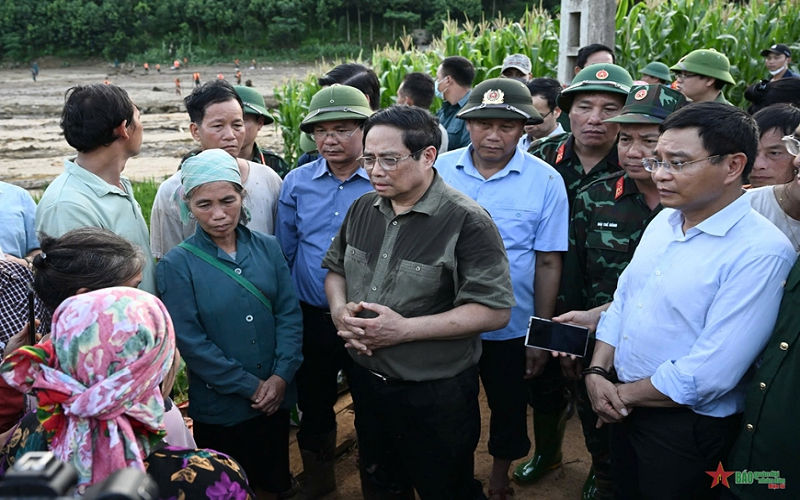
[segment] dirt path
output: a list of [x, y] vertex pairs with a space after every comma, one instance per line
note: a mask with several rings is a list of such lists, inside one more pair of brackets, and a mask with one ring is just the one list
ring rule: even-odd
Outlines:
[[[144, 138], [141, 154], [128, 162], [125, 175], [135, 180], [163, 177], [174, 172], [180, 157], [195, 146], [188, 129], [189, 121], [181, 100], [192, 89], [191, 74], [196, 70], [200, 72], [202, 81], [213, 78], [221, 71], [230, 81], [235, 82], [233, 64], [210, 67], [206, 66], [176, 71], [164, 70], [159, 74], [152, 69], [147, 75], [142, 68], [117, 72], [112, 66], [74, 67], [54, 69], [43, 68], [36, 82], [32, 81], [28, 70], [0, 70], [0, 180], [19, 184], [28, 188], [39, 187], [56, 177], [62, 170], [64, 157], [74, 153], [61, 134], [59, 118], [66, 90], [75, 84], [102, 83], [105, 79], [126, 89], [142, 111]], [[302, 78], [315, 69], [313, 65], [298, 65], [276, 64], [252, 70], [242, 67], [243, 81], [250, 79], [255, 87], [264, 94], [267, 101], [271, 101], [274, 88], [292, 77]], [[282, 154], [283, 147], [282, 140], [275, 126], [269, 125], [263, 128], [257, 142]], [[182, 79], [183, 96], [175, 95], [175, 77]]]

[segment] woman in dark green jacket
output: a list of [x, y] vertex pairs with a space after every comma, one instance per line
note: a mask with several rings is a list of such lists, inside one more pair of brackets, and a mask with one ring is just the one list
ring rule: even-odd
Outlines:
[[294, 375], [301, 363], [302, 316], [285, 259], [275, 237], [246, 229], [247, 214], [242, 202], [245, 194], [241, 183], [237, 161], [224, 150], [206, 150], [184, 162], [181, 175], [182, 192], [176, 193], [175, 201], [180, 204], [182, 218], [194, 217], [198, 223], [196, 233], [166, 255], [157, 266], [157, 281], [159, 292], [173, 319], [178, 345], [189, 370], [189, 415], [194, 419], [194, 435], [199, 446], [227, 453], [242, 464], [254, 489], [267, 499], [292, 487], [288, 459], [289, 409], [296, 401]]

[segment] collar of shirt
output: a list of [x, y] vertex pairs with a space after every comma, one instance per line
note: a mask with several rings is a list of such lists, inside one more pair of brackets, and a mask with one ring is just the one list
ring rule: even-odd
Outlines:
[[446, 100], [443, 101], [442, 107], [446, 109], [451, 108], [455, 108], [453, 109], [459, 110], [464, 107], [467, 103], [471, 94], [472, 90], [470, 90], [455, 104], [451, 104]]
[[[321, 156], [315, 161], [314, 172], [311, 179], [315, 180], [328, 175], [335, 177], [335, 176], [331, 171], [324, 157]], [[363, 168], [359, 167], [345, 182], [350, 181], [353, 177], [358, 176], [363, 178], [369, 181], [369, 176]]]
[[499, 171], [492, 175], [489, 179], [485, 179], [475, 166], [472, 160], [472, 154], [474, 147], [471, 143], [466, 149], [465, 147], [455, 167], [461, 169], [467, 174], [473, 177], [488, 181], [488, 180], [497, 179], [507, 176], [512, 172], [520, 173], [523, 169], [525, 160], [524, 157], [525, 152], [518, 147], [514, 154], [507, 164]]
[[752, 210], [750, 203], [746, 196], [739, 196], [737, 199], [716, 213], [704, 220], [694, 227], [689, 229], [684, 236], [682, 228], [684, 220], [683, 214], [678, 209], [669, 215], [668, 220], [673, 229], [673, 233], [680, 239], [688, 239], [702, 232], [714, 236], [723, 236], [743, 217]]
[[[434, 177], [431, 184], [423, 195], [406, 213], [411, 212], [416, 212], [423, 213], [429, 216], [433, 215], [436, 210], [441, 204], [442, 192], [445, 184], [438, 172], [433, 167]], [[395, 214], [391, 204], [391, 200], [387, 198], [380, 197], [372, 204], [380, 210], [383, 214], [391, 219], [400, 214]]]
[[[93, 190], [98, 197], [102, 197], [108, 194], [113, 194], [128, 197], [128, 193], [116, 186], [111, 185], [95, 174], [81, 167], [75, 162], [75, 158], [71, 158], [64, 161], [65, 171], [74, 176], [88, 187]], [[128, 182], [127, 178], [120, 176], [120, 182], [125, 186]]]
[[558, 135], [563, 134], [565, 131], [562, 125], [560, 125], [562, 124], [557, 122], [557, 126], [549, 135], [548, 133], [548, 137], [550, 137]]
[[247, 256], [251, 253], [249, 244], [252, 238], [250, 230], [242, 224], [238, 224], [235, 230], [237, 243], [236, 254], [236, 259], [234, 259], [228, 254], [220, 248], [202, 228], [198, 223], [195, 233], [195, 242], [199, 248], [220, 259], [235, 264], [242, 263]]

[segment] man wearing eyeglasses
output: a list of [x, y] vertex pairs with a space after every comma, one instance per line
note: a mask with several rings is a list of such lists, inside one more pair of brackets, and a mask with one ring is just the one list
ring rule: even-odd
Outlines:
[[[580, 191], [574, 203], [569, 232], [569, 249], [564, 258], [559, 309], [568, 312], [553, 319], [570, 323], [580, 323], [583, 315], [590, 314], [596, 317], [610, 305], [620, 275], [631, 259], [647, 224], [661, 209], [659, 194], [649, 171], [645, 170], [642, 160], [652, 155], [659, 137], [659, 124], [673, 111], [686, 103], [685, 97], [677, 91], [663, 85], [633, 86], [620, 115], [606, 121], [620, 124], [620, 132], [617, 147], [622, 172], [608, 174]], [[586, 446], [592, 457], [592, 469], [584, 487], [584, 498], [614, 499], [611, 474], [608, 427], [596, 428], [597, 416], [592, 410], [585, 384], [581, 377], [582, 370], [590, 364], [594, 340], [589, 343], [588, 356], [577, 361], [565, 356], [561, 358], [562, 369], [569, 378], [578, 380], [577, 410], [581, 420]]]
[[365, 96], [359, 89], [342, 85], [334, 85], [321, 90], [312, 98], [308, 114], [301, 124], [301, 130], [312, 135], [321, 157], [289, 172], [282, 185], [277, 212], [276, 236], [286, 256], [303, 314], [303, 363], [297, 373], [298, 403], [302, 416], [297, 437], [305, 472], [301, 498], [315, 498], [335, 489], [334, 462], [337, 429], [334, 408], [338, 395], [337, 375], [342, 369], [349, 378], [352, 361], [346, 351], [343, 341], [337, 335], [324, 291], [325, 270], [319, 267], [352, 202], [372, 189], [368, 175], [359, 165], [358, 158], [362, 155], [363, 123], [373, 113]]
[[[564, 434], [557, 422], [568, 406], [558, 363], [547, 363], [549, 356], [542, 350], [526, 349], [524, 344], [529, 318], [533, 316], [548, 319], [553, 317], [561, 272], [561, 254], [567, 247], [568, 205], [564, 183], [557, 171], [543, 161], [528, 154], [517, 146], [525, 124], [542, 122], [539, 113], [533, 105], [527, 87], [517, 80], [498, 78], [485, 81], [476, 86], [466, 106], [457, 116], [466, 123], [472, 145], [440, 156], [435, 165], [445, 181], [486, 208], [499, 228], [509, 258], [514, 293], [517, 304], [512, 310], [511, 321], [504, 329], [483, 333], [480, 372], [491, 412], [489, 451], [493, 458], [493, 468], [489, 480], [489, 496], [513, 493], [508, 474], [512, 461], [526, 457], [530, 449], [527, 427], [527, 409], [529, 390], [536, 395], [531, 398], [534, 409], [534, 434], [538, 453], [547, 456], [560, 452], [560, 438]], [[527, 367], [526, 353], [532, 357]]]
[[678, 89], [692, 102], [712, 101], [729, 104], [722, 92], [723, 87], [727, 84], [736, 85], [735, 81], [730, 73], [730, 62], [725, 55], [712, 49], [698, 49], [686, 55], [669, 69], [675, 73]]
[[414, 498], [414, 489], [421, 499], [484, 499], [481, 483], [474, 478], [474, 453], [480, 434], [478, 362], [481, 354], [480, 333], [505, 327], [515, 302], [503, 240], [489, 214], [474, 201], [446, 184], [434, 168], [441, 133], [432, 114], [418, 107], [394, 106], [376, 112], [364, 125], [365, 144], [362, 162], [376, 191], [363, 196], [352, 205], [322, 265], [330, 271], [324, 283], [333, 318], [355, 361], [350, 386], [355, 407], [362, 490], [365, 498]]
[[600, 425], [610, 424], [612, 473], [616, 498], [717, 498], [718, 473], [739, 429], [746, 387], [752, 378], [752, 366], [772, 334], [785, 281], [796, 255], [786, 236], [751, 208], [748, 198], [742, 195], [742, 185], [752, 167], [758, 146], [758, 130], [754, 121], [740, 109], [720, 103], [706, 102], [687, 106], [669, 115], [662, 124], [654, 157], [644, 159], [644, 167], [651, 172], [664, 208], [649, 224], [630, 263], [620, 277], [612, 305], [600, 320], [590, 368], [584, 372], [587, 388]]

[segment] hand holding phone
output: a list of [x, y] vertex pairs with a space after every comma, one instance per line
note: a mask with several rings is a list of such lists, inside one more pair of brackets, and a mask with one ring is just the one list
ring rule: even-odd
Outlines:
[[533, 316], [529, 320], [529, 328], [525, 343], [525, 346], [555, 352], [564, 352], [579, 357], [585, 357], [589, 338], [589, 329], [585, 327], [563, 323], [559, 323]]

